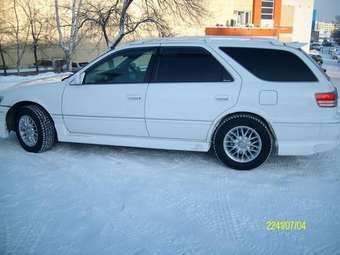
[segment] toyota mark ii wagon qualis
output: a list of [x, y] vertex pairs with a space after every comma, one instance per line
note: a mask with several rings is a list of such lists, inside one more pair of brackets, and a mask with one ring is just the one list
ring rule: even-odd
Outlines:
[[202, 38], [173, 38], [134, 42], [104, 54], [73, 75], [61, 81], [53, 79], [38, 80], [20, 84], [0, 92], [0, 135], [5, 138], [10, 131], [15, 131], [22, 147], [29, 152], [42, 152], [51, 148], [56, 141], [165, 149], [196, 151], [208, 151], [212, 149], [220, 160], [231, 168], [242, 170], [252, 169], [259, 166], [273, 153], [280, 155], [308, 155], [333, 149], [338, 145], [340, 138], [340, 112], [337, 106], [338, 97], [337, 91], [326, 75], [312, 59], [295, 45], [288, 45], [275, 40], [246, 38], [206, 37]]

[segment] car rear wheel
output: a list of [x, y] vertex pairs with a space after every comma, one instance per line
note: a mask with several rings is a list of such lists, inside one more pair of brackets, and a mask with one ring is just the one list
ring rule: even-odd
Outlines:
[[223, 163], [232, 168], [238, 170], [250, 170], [256, 168], [266, 161], [271, 153], [273, 145], [273, 140], [270, 132], [266, 124], [260, 119], [248, 114], [236, 114], [225, 119], [218, 127], [213, 138], [213, 147], [216, 155]]
[[25, 106], [20, 108], [16, 117], [16, 133], [19, 141], [21, 145], [26, 151], [38, 153], [39, 152], [43, 152], [50, 149], [54, 144], [56, 140], [56, 134], [53, 122], [51, 118], [45, 110], [38, 106], [34, 105]]

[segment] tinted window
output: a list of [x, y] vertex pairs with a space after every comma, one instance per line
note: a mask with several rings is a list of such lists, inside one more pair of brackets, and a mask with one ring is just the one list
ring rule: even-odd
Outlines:
[[232, 81], [232, 77], [227, 73], [223, 67], [210, 53], [203, 49], [198, 47], [165, 47], [160, 50], [158, 66], [156, 71], [155, 80], [158, 82], [209, 82]]
[[134, 49], [132, 50], [127, 50], [113, 55], [108, 57], [96, 64], [88, 70], [86, 72], [83, 84], [103, 84], [126, 83], [141, 83], [145, 82], [146, 76], [151, 59], [155, 49]]
[[251, 48], [237, 48], [228, 47], [224, 48], [221, 48], [223, 51], [257, 77], [267, 81], [292, 82], [304, 82], [317, 81], [317, 79], [313, 73], [305, 63], [296, 55], [288, 51], [267, 49]]

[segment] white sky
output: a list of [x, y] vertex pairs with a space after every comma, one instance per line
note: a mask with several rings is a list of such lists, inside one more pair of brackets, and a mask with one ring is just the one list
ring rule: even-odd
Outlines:
[[340, 0], [315, 0], [315, 9], [317, 9], [318, 15], [318, 19], [322, 21], [331, 21], [335, 20], [335, 16], [338, 15], [340, 15]]

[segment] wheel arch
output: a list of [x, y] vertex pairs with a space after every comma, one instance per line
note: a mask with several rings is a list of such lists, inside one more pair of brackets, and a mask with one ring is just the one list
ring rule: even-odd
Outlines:
[[42, 105], [32, 101], [21, 101], [16, 103], [8, 110], [8, 111], [6, 115], [6, 121], [7, 127], [9, 131], [15, 131], [15, 127], [16, 117], [19, 110], [21, 108], [25, 106], [31, 105], [35, 105], [38, 106], [46, 112], [52, 121], [52, 122], [55, 128], [55, 124], [53, 119], [51, 115], [46, 109], [46, 108], [42, 106]]
[[239, 112], [235, 112], [229, 113], [225, 115], [218, 119], [219, 120], [215, 122], [212, 129], [209, 134], [209, 141], [211, 142], [214, 136], [216, 131], [217, 131], [220, 124], [226, 119], [232, 116], [239, 115], [249, 115], [256, 118], [260, 119], [265, 124], [268, 129], [270, 133], [270, 135], [273, 140], [274, 147], [273, 150], [274, 153], [277, 153], [278, 149], [278, 142], [277, 137], [273, 128], [273, 127], [269, 121], [264, 117], [259, 114], [251, 112], [245, 111], [237, 111]]

